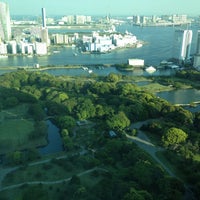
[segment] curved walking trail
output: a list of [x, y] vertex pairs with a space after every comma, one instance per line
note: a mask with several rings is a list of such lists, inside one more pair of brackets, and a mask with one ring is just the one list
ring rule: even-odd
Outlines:
[[157, 146], [154, 145], [146, 135], [145, 133], [140, 130], [141, 126], [149, 122], [149, 120], [146, 121], [134, 123], [131, 127], [137, 129], [138, 133], [137, 136], [131, 136], [127, 135], [127, 139], [128, 138], [138, 145], [140, 148], [144, 150], [154, 158], [156, 162], [160, 164], [170, 176], [178, 178], [160, 159], [156, 156], [156, 152], [160, 151], [164, 151], [164, 148]]
[[[146, 135], [143, 131], [139, 130], [140, 129], [142, 125], [147, 124], [147, 123], [152, 120], [145, 120], [147, 121], [138, 122], [133, 124], [131, 127], [137, 129], [138, 133], [137, 136], [132, 136], [126, 135], [127, 137], [128, 138], [138, 145], [140, 148], [147, 152], [150, 156], [154, 158], [156, 162], [160, 164], [166, 171], [169, 175], [183, 181], [178, 177], [166, 166], [164, 162], [163, 162], [156, 156], [156, 152], [160, 151], [164, 151], [165, 149], [161, 147], [157, 146], [154, 145]], [[186, 183], [184, 183], [185, 191], [185, 195], [184, 199], [187, 200], [196, 200], [196, 199], [193, 192], [190, 188]]]
[[[24, 185], [36, 185], [41, 184], [48, 185], [55, 184], [59, 184], [61, 183], [70, 181], [72, 177], [70, 177], [68, 178], [59, 180], [51, 181], [37, 181], [25, 182], [18, 184], [13, 185], [0, 188], [0, 192], [5, 190], [14, 189], [20, 187]], [[90, 169], [82, 172], [76, 175], [79, 177], [92, 172], [96, 170], [99, 170], [107, 172], [107, 170], [102, 168], [95, 167], [95, 168]]]
[[[27, 182], [18, 184], [5, 187], [2, 186], [2, 182], [7, 174], [8, 174], [15, 171], [21, 167], [23, 166], [18, 166], [14, 167], [6, 168], [0, 167], [0, 192], [4, 190], [16, 188], [21, 186], [25, 184], [37, 184], [41, 183], [45, 184], [55, 184], [57, 182], [55, 181], [53, 181], [50, 183], [51, 181], [39, 181]], [[28, 166], [33, 166], [42, 164], [50, 162], [53, 159], [51, 158], [47, 159], [34, 162], [28, 164]], [[88, 152], [85, 150], [83, 150], [77, 153], [71, 154], [73, 155], [80, 154], [78, 155], [83, 155]], [[63, 155], [65, 156], [59, 156], [54, 159], [60, 160], [58, 159], [64, 159], [68, 157], [68, 155]], [[83, 173], [87, 172], [88, 174], [89, 172], [89, 170], [82, 172]], [[104, 170], [105, 169], [97, 168], [96, 169], [100, 170]], [[65, 181], [65, 179], [61, 180], [59, 180], [60, 182]], [[95, 168], [92, 169], [94, 172]], [[84, 175], [80, 173], [79, 175]], [[71, 179], [71, 178], [72, 177], [68, 178]]]

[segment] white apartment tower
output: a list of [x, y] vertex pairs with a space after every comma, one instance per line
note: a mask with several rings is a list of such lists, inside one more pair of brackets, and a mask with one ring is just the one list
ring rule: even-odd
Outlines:
[[173, 56], [181, 62], [185, 62], [186, 60], [190, 59], [191, 44], [192, 40], [192, 30], [177, 30], [176, 29], [175, 34], [174, 49]]
[[193, 67], [198, 68], [196, 69], [200, 70], [200, 29], [197, 34], [197, 39], [196, 48], [196, 52], [194, 56], [194, 60]]
[[10, 40], [11, 36], [11, 32], [10, 17], [9, 7], [8, 4], [4, 3], [5, 2], [0, 2], [0, 39], [5, 40]]

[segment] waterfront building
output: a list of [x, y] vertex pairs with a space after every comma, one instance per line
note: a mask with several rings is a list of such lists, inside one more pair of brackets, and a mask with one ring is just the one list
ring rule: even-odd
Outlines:
[[141, 24], [143, 24], [143, 25], [147, 23], [147, 21], [148, 17], [144, 16], [141, 16]]
[[47, 27], [43, 28], [42, 26], [40, 34], [41, 42], [42, 42], [47, 44], [48, 47], [50, 44], [48, 32], [48, 28]]
[[128, 64], [132, 66], [139, 67], [144, 67], [144, 60], [142, 59], [128, 59]]
[[46, 55], [47, 53], [47, 44], [46, 43], [42, 43], [36, 42], [35, 45], [35, 53], [38, 55]]
[[52, 40], [53, 44], [68, 44], [69, 43], [69, 39], [68, 35], [64, 34], [53, 34], [52, 36]]
[[192, 30], [176, 30], [175, 33], [174, 42], [173, 53], [173, 57], [179, 61], [181, 63], [186, 61], [190, 59], [191, 44], [192, 40]]
[[196, 69], [200, 70], [200, 29], [197, 34], [196, 48], [196, 52], [194, 56], [194, 61], [193, 65]]
[[93, 39], [93, 38], [94, 37], [90, 36], [83, 35], [82, 39], [83, 43], [88, 43], [88, 42], [92, 43]]
[[8, 44], [8, 53], [13, 54], [17, 54], [17, 42], [13, 40], [14, 41], [9, 41]]
[[138, 16], [133, 16], [133, 23], [137, 25], [138, 24], [140, 24], [140, 16], [136, 15]]
[[31, 43], [20, 41], [17, 45], [17, 53], [19, 53], [24, 55], [29, 54], [27, 55], [32, 55], [34, 52], [34, 47], [33, 43]]
[[70, 15], [66, 17], [66, 21], [68, 25], [69, 24], [70, 25], [75, 23], [75, 19], [74, 15]]
[[187, 23], [188, 22], [187, 15], [178, 15], [174, 14], [173, 16], [172, 14], [172, 22], [178, 24]]
[[50, 42], [48, 34], [48, 29], [46, 25], [46, 12], [45, 8], [42, 8], [42, 26], [40, 34], [41, 32], [41, 41], [42, 43], [46, 43], [48, 47], [50, 44]]
[[4, 55], [7, 54], [7, 44], [5, 44], [2, 42], [0, 42], [0, 55]]
[[136, 36], [132, 35], [128, 33], [123, 36], [120, 34], [114, 34], [113, 37], [113, 43], [116, 45], [114, 46], [120, 47], [124, 47], [129, 46], [135, 44], [136, 44], [137, 40]]
[[6, 41], [10, 40], [11, 36], [11, 31], [10, 16], [9, 8], [8, 4], [4, 3], [5, 2], [0, 2], [0, 37], [1, 39]]
[[81, 24], [79, 25], [84, 24], [85, 24], [86, 20], [86, 17], [82, 15], [76, 15], [75, 18], [75, 24]]

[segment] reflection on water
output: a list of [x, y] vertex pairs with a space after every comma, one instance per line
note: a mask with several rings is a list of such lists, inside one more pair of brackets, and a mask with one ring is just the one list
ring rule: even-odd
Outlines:
[[189, 104], [193, 102], [200, 101], [200, 91], [195, 89], [178, 89], [180, 90], [165, 91], [156, 93], [157, 96], [166, 100], [173, 104]]
[[62, 141], [59, 131], [59, 129], [49, 120], [46, 121], [48, 128], [48, 145], [44, 147], [42, 147], [38, 149], [40, 153], [41, 154], [43, 155], [48, 154], [55, 153], [63, 151], [63, 145]]
[[[107, 67], [103, 68], [91, 66], [88, 67], [88, 70], [83, 70], [80, 66], [80, 68], [65, 68], [49, 69], [42, 71], [56, 76], [66, 75], [71, 76], [89, 76], [93, 75], [106, 76], [110, 74], [111, 73], [126, 75], [133, 76], [167, 76], [172, 75], [176, 72], [175, 71], [170, 69], [162, 70], [158, 70], [155, 72], [151, 74], [150, 74], [142, 69], [135, 69], [131, 71], [120, 71], [118, 70], [114, 67]], [[89, 71], [90, 69], [91, 71], [92, 69], [92, 73], [89, 73]]]

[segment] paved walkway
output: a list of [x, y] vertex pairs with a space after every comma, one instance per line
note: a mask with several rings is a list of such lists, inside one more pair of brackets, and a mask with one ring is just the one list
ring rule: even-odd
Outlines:
[[177, 177], [160, 159], [156, 156], [156, 152], [160, 151], [164, 151], [164, 148], [157, 146], [154, 145], [150, 140], [145, 133], [140, 130], [141, 126], [149, 122], [149, 120], [147, 120], [147, 121], [135, 123], [131, 126], [131, 128], [135, 128], [139, 131], [138, 132], [137, 136], [131, 136], [127, 135], [127, 139], [128, 138], [138, 145], [140, 148], [144, 150], [153, 157], [155, 161], [159, 163], [166, 171], [170, 176], [174, 177], [178, 178]]
[[[61, 183], [70, 181], [72, 177], [69, 177], [69, 178], [53, 181], [39, 181], [25, 182], [18, 184], [13, 185], [0, 188], [0, 192], [2, 191], [18, 188], [24, 185], [35, 185], [42, 184], [46, 185], [59, 184]], [[108, 171], [102, 168], [96, 167], [91, 169], [90, 169], [82, 172], [76, 175], [78, 176], [79, 176], [79, 177], [92, 172], [96, 170], [104, 171], [106, 172]]]

